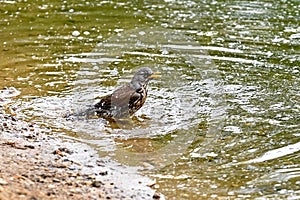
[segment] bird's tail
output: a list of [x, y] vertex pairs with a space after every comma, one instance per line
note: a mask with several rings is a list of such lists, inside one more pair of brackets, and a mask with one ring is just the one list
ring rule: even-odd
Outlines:
[[69, 120], [87, 119], [98, 118], [98, 115], [99, 109], [93, 107], [86, 109], [86, 110], [75, 113], [68, 113], [63, 117]]

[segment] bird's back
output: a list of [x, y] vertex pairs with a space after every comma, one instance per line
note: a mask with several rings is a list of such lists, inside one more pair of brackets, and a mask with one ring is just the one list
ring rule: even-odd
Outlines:
[[130, 98], [135, 91], [133, 89], [126, 85], [126, 86], [121, 87], [114, 91], [112, 94], [102, 97], [100, 101], [96, 104], [93, 106], [97, 109], [96, 114], [101, 117], [115, 117], [119, 118], [121, 117], [125, 117], [129, 115], [129, 104]]
[[133, 114], [142, 107], [146, 99], [147, 95], [147, 88], [141, 88], [137, 90], [132, 88], [128, 85], [119, 88], [111, 94], [103, 97], [102, 98], [98, 103], [93, 106], [96, 108], [96, 114], [101, 117], [113, 117], [118, 118], [127, 117]]

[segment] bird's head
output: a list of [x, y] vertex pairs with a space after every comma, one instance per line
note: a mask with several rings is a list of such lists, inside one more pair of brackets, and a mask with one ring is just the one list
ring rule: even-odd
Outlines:
[[160, 77], [159, 72], [153, 72], [150, 68], [146, 67], [142, 67], [144, 68], [140, 68], [135, 74], [130, 84], [130, 86], [136, 89], [138, 89], [144, 85], [146, 85], [151, 79], [158, 78]]

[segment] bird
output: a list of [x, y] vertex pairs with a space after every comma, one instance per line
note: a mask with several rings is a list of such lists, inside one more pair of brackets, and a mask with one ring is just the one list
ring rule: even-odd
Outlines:
[[114, 118], [116, 119], [130, 117], [141, 108], [144, 104], [146, 100], [148, 93], [148, 84], [150, 80], [160, 77], [160, 72], [154, 72], [148, 67], [143, 67], [136, 71], [130, 83], [127, 84], [118, 88], [112, 93], [101, 98], [101, 100], [97, 103], [90, 109], [88, 113], [93, 113], [95, 116], [103, 118]]

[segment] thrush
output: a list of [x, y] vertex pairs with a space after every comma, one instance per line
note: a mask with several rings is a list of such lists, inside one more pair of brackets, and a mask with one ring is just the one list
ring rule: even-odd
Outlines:
[[158, 72], [153, 72], [149, 67], [145, 67], [139, 69], [135, 74], [132, 79], [130, 83], [119, 88], [110, 94], [101, 98], [100, 102], [94, 105], [91, 110], [96, 116], [104, 118], [122, 118], [131, 116], [141, 108], [144, 104], [146, 100], [148, 92], [148, 84], [150, 80], [160, 77]]

